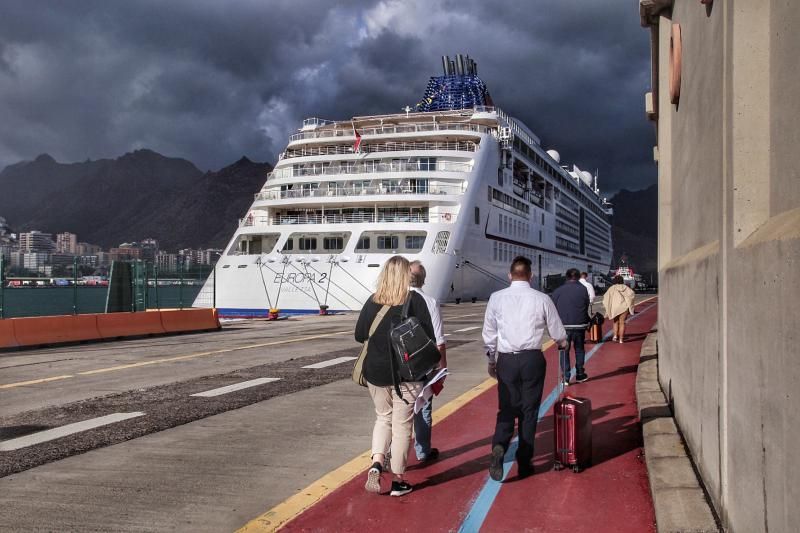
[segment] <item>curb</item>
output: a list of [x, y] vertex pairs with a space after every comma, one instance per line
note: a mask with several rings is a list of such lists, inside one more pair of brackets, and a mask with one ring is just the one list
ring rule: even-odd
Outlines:
[[723, 531], [718, 526], [704, 490], [687, 453], [687, 449], [659, 383], [658, 378], [658, 365], [657, 334], [649, 334], [642, 346], [636, 381], [636, 399], [643, 432], [644, 450], [651, 493], [655, 510], [657, 531], [661, 533], [683, 532], [706, 533]]

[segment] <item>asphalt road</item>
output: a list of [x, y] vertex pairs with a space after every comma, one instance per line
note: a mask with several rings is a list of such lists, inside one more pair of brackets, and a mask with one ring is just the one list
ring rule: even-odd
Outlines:
[[[348, 380], [359, 346], [352, 338], [355, 314], [324, 317], [311, 316], [272, 322], [261, 321], [231, 322], [220, 332], [0, 353], [0, 530], [107, 531], [232, 531], [368, 448], [373, 420], [371, 401], [365, 391]], [[445, 305], [443, 312], [449, 348], [448, 361], [453, 372], [436, 404], [441, 405], [485, 379], [485, 363], [479, 339], [485, 304]], [[43, 432], [118, 414], [135, 415], [127, 419], [16, 449], [3, 449], [22, 439], [39, 437]], [[193, 395], [263, 378], [274, 380], [210, 397]], [[347, 357], [329, 367], [318, 364]]]
[[[218, 332], [0, 353], [0, 531], [232, 531], [369, 448], [374, 415], [368, 394], [349, 380], [353, 359], [360, 350], [352, 335], [356, 314], [323, 317], [312, 316], [276, 321], [245, 321], [228, 323]], [[434, 407], [442, 405], [487, 379], [480, 334], [485, 303], [443, 306], [449, 365], [452, 373]]]

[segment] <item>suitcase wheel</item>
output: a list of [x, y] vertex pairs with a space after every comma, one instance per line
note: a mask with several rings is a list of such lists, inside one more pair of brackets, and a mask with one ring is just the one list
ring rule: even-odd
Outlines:
[[556, 461], [554, 464], [554, 470], [559, 471], [563, 469], [564, 469], [564, 465], [559, 462]]
[[579, 466], [577, 465], [573, 465], [572, 468], [573, 473], [579, 473], [581, 470]]

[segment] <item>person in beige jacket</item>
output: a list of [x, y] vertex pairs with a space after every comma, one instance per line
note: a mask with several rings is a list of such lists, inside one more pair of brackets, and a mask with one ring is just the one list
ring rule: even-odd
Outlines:
[[633, 304], [635, 293], [631, 288], [624, 284], [624, 279], [618, 275], [613, 278], [613, 283], [606, 292], [603, 297], [603, 304], [607, 318], [613, 321], [613, 336], [612, 341], [623, 343], [625, 328], [625, 322], [629, 315], [634, 315]]

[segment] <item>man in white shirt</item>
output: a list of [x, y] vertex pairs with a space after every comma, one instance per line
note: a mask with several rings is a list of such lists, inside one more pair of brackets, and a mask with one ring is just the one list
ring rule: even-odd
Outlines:
[[490, 477], [501, 482], [503, 475], [503, 458], [514, 433], [515, 421], [519, 420], [519, 442], [516, 456], [519, 477], [526, 477], [532, 473], [533, 446], [546, 373], [546, 362], [541, 349], [545, 332], [561, 347], [566, 346], [567, 335], [554, 304], [549, 297], [529, 286], [532, 275], [530, 259], [519, 255], [512, 263], [509, 276], [511, 283], [509, 287], [492, 294], [486, 309], [483, 331], [483, 338], [487, 354], [489, 375], [498, 379], [499, 408], [492, 445]]
[[[423, 293], [422, 289], [426, 278], [426, 270], [420, 261], [412, 261], [411, 266], [411, 290], [420, 294], [426, 302], [433, 325], [436, 344], [441, 354], [439, 368], [447, 368], [446, 353], [446, 344], [439, 305], [435, 299]], [[417, 459], [422, 462], [428, 462], [436, 460], [439, 455], [439, 449], [431, 447], [432, 409], [432, 397], [414, 417], [415, 449]]]
[[588, 272], [581, 272], [581, 276], [579, 282], [587, 289], [589, 296], [589, 308], [588, 312], [591, 318], [592, 305], [596, 295], [593, 285], [588, 281]]

